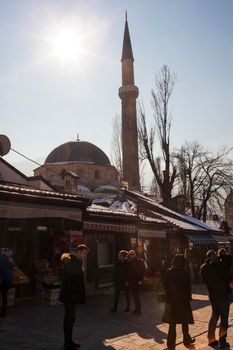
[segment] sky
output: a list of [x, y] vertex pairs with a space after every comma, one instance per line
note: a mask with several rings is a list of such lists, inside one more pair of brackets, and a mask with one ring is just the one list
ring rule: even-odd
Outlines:
[[[0, 133], [10, 137], [12, 148], [42, 164], [48, 154], [57, 146], [68, 141], [76, 140], [78, 134], [80, 139], [95, 144], [110, 156], [112, 132], [112, 121], [115, 115], [121, 113], [121, 104], [118, 94], [118, 89], [121, 85], [121, 55], [126, 9], [128, 13], [128, 21], [134, 57], [135, 83], [139, 89], [139, 101], [144, 103], [149, 124], [153, 122], [153, 114], [151, 108], [151, 90], [154, 86], [155, 73], [165, 64], [176, 74], [177, 80], [172, 97], [171, 106], [172, 115], [171, 148], [179, 148], [186, 141], [198, 141], [210, 149], [216, 149], [221, 146], [232, 146], [233, 116], [233, 41], [233, 0], [227, 0], [86, 0], [21, 0], [1, 1], [0, 3]], [[32, 175], [36, 166], [12, 151], [3, 158], [28, 175]]]

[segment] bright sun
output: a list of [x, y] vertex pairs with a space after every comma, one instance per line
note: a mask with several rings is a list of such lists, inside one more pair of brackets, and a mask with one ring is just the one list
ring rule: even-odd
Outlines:
[[54, 55], [61, 59], [61, 61], [66, 62], [74, 62], [79, 60], [83, 49], [82, 45], [82, 41], [78, 35], [77, 31], [73, 28], [63, 28], [61, 27], [57, 32], [52, 41], [51, 42]]
[[67, 17], [60, 21], [55, 21], [54, 23], [47, 32], [45, 36], [47, 42], [49, 46], [49, 50], [50, 56], [58, 59], [62, 64], [66, 64], [79, 65], [87, 53], [87, 48], [92, 42], [92, 37], [90, 37], [88, 29], [86, 25], [75, 17]]
[[93, 57], [95, 60], [102, 57], [97, 54], [100, 45], [106, 32], [106, 26], [104, 21], [94, 17], [88, 20], [84, 20], [83, 18], [75, 15], [69, 15], [64, 17], [58, 18], [52, 15], [45, 23], [44, 27], [39, 35], [39, 37], [43, 44], [43, 47], [38, 46], [38, 55], [37, 62], [39, 63], [47, 61], [59, 62], [61, 66], [65, 71], [69, 70], [73, 71], [77, 69], [82, 72], [83, 67], [93, 63]]

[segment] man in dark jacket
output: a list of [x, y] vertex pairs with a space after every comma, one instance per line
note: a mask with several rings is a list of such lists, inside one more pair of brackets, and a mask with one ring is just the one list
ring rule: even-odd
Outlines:
[[[219, 344], [220, 348], [227, 348], [230, 344], [226, 341], [228, 325], [229, 309], [229, 293], [230, 295], [229, 281], [226, 274], [224, 270], [224, 263], [219, 259], [214, 251], [208, 250], [206, 257], [206, 261], [201, 267], [201, 275], [204, 282], [206, 283], [209, 295], [209, 297], [212, 309], [212, 314], [209, 322], [208, 333], [208, 340], [210, 346], [214, 346]], [[216, 340], [215, 335], [216, 328], [219, 317], [220, 317], [219, 342]]]
[[81, 344], [77, 344], [72, 340], [73, 327], [75, 320], [75, 308], [76, 304], [84, 304], [86, 301], [83, 268], [83, 262], [87, 256], [89, 249], [84, 245], [78, 245], [76, 255], [71, 255], [63, 261], [64, 265], [63, 275], [60, 296], [60, 301], [64, 303], [65, 311], [63, 326], [64, 332], [64, 337], [65, 341], [64, 346], [65, 350], [73, 350], [79, 348]]
[[166, 294], [166, 302], [163, 316], [162, 318], [163, 322], [168, 323], [169, 327], [167, 341], [167, 345], [169, 350], [175, 350], [176, 338], [176, 324], [181, 324], [182, 326], [183, 340], [184, 346], [190, 348], [191, 344], [195, 341], [189, 333], [189, 324], [193, 324], [194, 322], [190, 301], [191, 299], [191, 293], [190, 276], [186, 269], [187, 264], [186, 260], [183, 254], [176, 254], [173, 259], [171, 263], [171, 267], [167, 270], [164, 282], [164, 286]]
[[12, 284], [13, 270], [13, 263], [12, 263], [7, 255], [0, 251], [0, 291], [2, 295], [2, 308], [0, 313], [0, 317], [6, 317], [7, 313], [7, 295], [8, 291]]
[[134, 299], [135, 305], [135, 309], [132, 313], [139, 315], [141, 314], [141, 304], [140, 300], [139, 289], [142, 284], [144, 276], [144, 266], [143, 261], [137, 258], [136, 253], [134, 250], [130, 250], [128, 255], [129, 259], [129, 265], [127, 283]]
[[118, 255], [118, 258], [115, 266], [114, 277], [115, 296], [114, 299], [114, 307], [109, 311], [116, 312], [117, 312], [117, 309], [119, 298], [121, 291], [123, 291], [125, 295], [126, 299], [126, 307], [125, 312], [129, 312], [130, 310], [130, 303], [129, 290], [127, 286], [126, 285], [128, 271], [129, 263], [127, 258], [128, 256], [128, 252], [124, 250], [121, 250]]

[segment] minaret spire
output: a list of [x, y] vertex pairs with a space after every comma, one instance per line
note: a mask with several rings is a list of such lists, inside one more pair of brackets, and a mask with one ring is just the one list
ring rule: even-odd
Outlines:
[[140, 190], [139, 173], [138, 148], [137, 120], [136, 111], [136, 100], [138, 96], [138, 88], [134, 84], [134, 61], [130, 37], [127, 18], [127, 11], [125, 14], [125, 27], [124, 31], [122, 55], [121, 61], [122, 65], [122, 85], [119, 89], [119, 96], [122, 102], [122, 144], [123, 166], [123, 180], [127, 182], [130, 190]]
[[134, 60], [133, 56], [131, 43], [129, 31], [127, 17], [127, 10], [125, 13], [125, 26], [123, 42], [122, 56], [121, 61], [128, 58]]

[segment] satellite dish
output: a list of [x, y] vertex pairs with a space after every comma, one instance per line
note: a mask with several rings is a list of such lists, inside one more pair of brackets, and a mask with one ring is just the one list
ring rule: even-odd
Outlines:
[[11, 147], [11, 143], [8, 137], [2, 134], [0, 134], [0, 156], [4, 156], [4, 155], [8, 154], [8, 151], [9, 153]]

